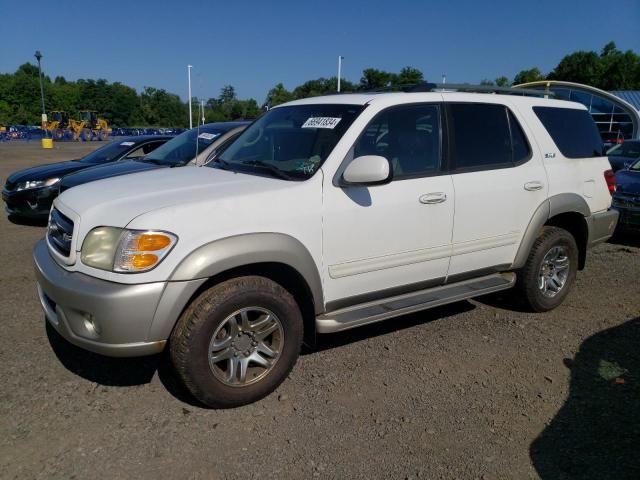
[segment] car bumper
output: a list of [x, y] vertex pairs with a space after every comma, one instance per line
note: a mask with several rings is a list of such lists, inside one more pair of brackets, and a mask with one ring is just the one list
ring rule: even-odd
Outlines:
[[613, 207], [619, 212], [618, 228], [622, 230], [640, 230], [640, 206], [634, 207], [629, 207], [617, 205]]
[[58, 196], [58, 189], [57, 185], [53, 187], [48, 187], [30, 190], [14, 191], [2, 190], [2, 199], [6, 205], [6, 210], [8, 214], [26, 217], [47, 217], [51, 208], [53, 201]]
[[77, 272], [70, 272], [59, 266], [49, 253], [46, 243], [43, 239], [35, 245], [33, 254], [40, 302], [49, 323], [69, 342], [84, 349], [107, 356], [124, 357], [143, 356], [161, 352], [182, 309], [201, 282], [160, 282], [141, 284], [121, 284], [105, 281]]
[[589, 235], [588, 240], [588, 247], [592, 247], [609, 239], [613, 234], [618, 222], [619, 212], [612, 208], [606, 211], [597, 213], [587, 217]]

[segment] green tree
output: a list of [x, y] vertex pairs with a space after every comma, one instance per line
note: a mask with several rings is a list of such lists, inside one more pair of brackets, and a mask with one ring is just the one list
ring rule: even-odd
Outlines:
[[564, 57], [552, 72], [548, 75], [548, 79], [575, 82], [594, 86], [598, 86], [602, 73], [602, 65], [601, 60], [596, 52], [579, 51]]
[[484, 79], [480, 81], [480, 85], [494, 86], [495, 84], [494, 82], [488, 79]]
[[294, 98], [293, 94], [286, 89], [282, 83], [278, 83], [278, 84], [268, 91], [264, 105], [265, 107], [270, 108], [289, 101], [293, 100]]
[[396, 86], [400, 86], [413, 85], [423, 83], [426, 81], [422, 72], [419, 70], [410, 66], [406, 66], [396, 75], [392, 74], [391, 79], [391, 83]]
[[501, 77], [496, 78], [495, 83], [497, 86], [502, 87], [506, 87], [510, 85], [510, 83], [508, 77], [504, 76], [499, 76]]
[[392, 82], [394, 79], [394, 74], [373, 68], [370, 68], [363, 70], [359, 85], [359, 90], [373, 90], [391, 86]]
[[514, 77], [513, 82], [514, 85], [536, 81], [545, 79], [544, 75], [541, 72], [537, 67], [525, 70], [522, 70]]

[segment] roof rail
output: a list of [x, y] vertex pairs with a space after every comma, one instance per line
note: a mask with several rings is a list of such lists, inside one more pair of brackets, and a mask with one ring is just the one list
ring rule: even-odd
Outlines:
[[[527, 96], [552, 97], [556, 95], [552, 92], [545, 89], [528, 89], [508, 87], [503, 87], [492, 85], [451, 84], [444, 84], [428, 83], [423, 83], [393, 86], [383, 87], [364, 91], [364, 92], [369, 93], [402, 92], [412, 93], [413, 92], [453, 92], [488, 93]], [[361, 90], [352, 93], [364, 93]]]
[[[506, 94], [511, 95], [553, 97], [556, 94], [546, 89], [529, 89], [497, 86], [493, 85], [480, 85], [458, 84], [436, 84], [434, 88], [430, 91], [454, 91], [480, 93], [485, 93]], [[417, 91], [425, 91], [423, 90], [414, 90]]]

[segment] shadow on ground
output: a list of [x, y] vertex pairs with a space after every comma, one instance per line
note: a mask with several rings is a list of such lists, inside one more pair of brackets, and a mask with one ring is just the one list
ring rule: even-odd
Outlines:
[[48, 222], [48, 218], [33, 218], [20, 216], [13, 214], [8, 215], [8, 220], [12, 223], [17, 225], [26, 226], [42, 227], [46, 227]]
[[548, 426], [530, 446], [530, 454], [534, 467], [543, 480], [584, 479], [640, 479], [640, 316], [617, 327], [602, 331], [585, 340], [573, 360], [564, 360], [571, 374], [570, 392], [567, 400]]
[[608, 241], [608, 243], [630, 247], [640, 248], [640, 230], [636, 231], [616, 231], [614, 235]]
[[[47, 336], [53, 351], [63, 366], [73, 373], [83, 378], [101, 385], [125, 387], [150, 383], [156, 371], [164, 387], [178, 400], [197, 407], [204, 407], [187, 390], [173, 372], [167, 352], [154, 356], [131, 358], [112, 358], [90, 352], [73, 345], [59, 335], [49, 323], [45, 321]], [[449, 305], [401, 317], [388, 321], [361, 327], [350, 331], [320, 337], [317, 348], [313, 350], [305, 349], [301, 354], [313, 354], [314, 352], [336, 348], [349, 344], [441, 319], [471, 310], [475, 307], [467, 301]]]

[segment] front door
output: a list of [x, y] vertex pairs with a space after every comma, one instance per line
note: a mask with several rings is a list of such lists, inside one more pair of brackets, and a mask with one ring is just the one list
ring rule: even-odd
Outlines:
[[397, 106], [382, 111], [372, 120], [349, 153], [347, 160], [364, 155], [381, 155], [389, 160], [393, 173], [393, 180], [385, 185], [340, 187], [327, 175], [324, 180], [323, 207], [323, 240], [325, 300], [329, 310], [393, 295], [441, 283], [447, 273], [450, 257], [454, 199], [452, 179], [449, 174], [441, 174], [442, 142], [442, 106], [434, 103]]

